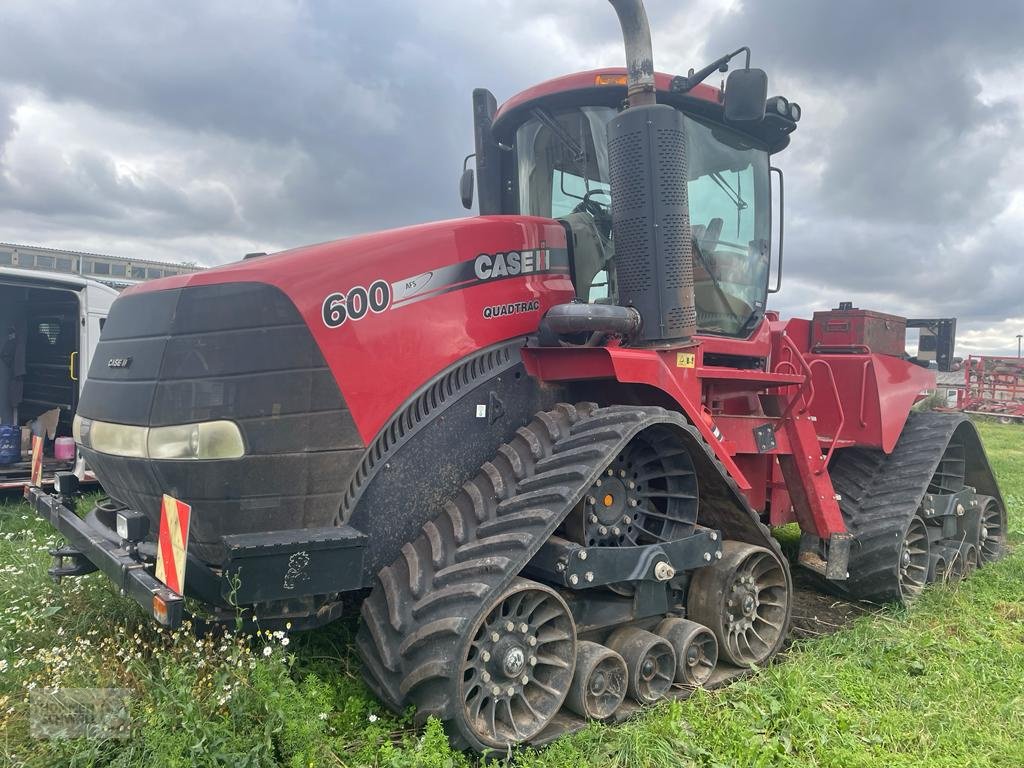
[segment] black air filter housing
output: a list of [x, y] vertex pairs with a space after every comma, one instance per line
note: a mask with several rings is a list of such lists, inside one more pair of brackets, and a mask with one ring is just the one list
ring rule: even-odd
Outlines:
[[678, 111], [666, 105], [630, 107], [612, 120], [608, 128], [608, 140], [614, 247], [619, 304], [637, 308], [644, 322], [634, 339], [634, 343], [667, 345], [684, 342], [696, 332], [691, 235], [688, 207], [686, 141], [684, 118]]

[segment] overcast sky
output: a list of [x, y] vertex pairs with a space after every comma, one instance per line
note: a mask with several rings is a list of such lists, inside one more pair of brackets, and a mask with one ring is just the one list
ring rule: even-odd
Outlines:
[[[575, 70], [621, 63], [623, 56], [614, 12], [603, 0], [434, 0], [430, 2], [219, 2], [215, 0], [1, 0], [0, 19], [0, 240], [214, 265], [255, 250], [268, 251], [406, 224], [464, 215], [456, 191], [462, 157], [471, 151], [470, 91], [485, 85], [502, 101], [530, 84]], [[787, 173], [785, 286], [772, 305], [786, 314], [805, 314], [848, 298], [861, 306], [912, 316], [959, 316], [959, 352], [1016, 353], [1015, 335], [1024, 331], [1024, 39], [1024, 4], [1020, 0], [831, 2], [816, 0], [648, 0], [658, 70], [680, 73], [746, 43], [769, 76], [770, 89], [802, 104], [805, 113], [791, 146], [774, 160]]]

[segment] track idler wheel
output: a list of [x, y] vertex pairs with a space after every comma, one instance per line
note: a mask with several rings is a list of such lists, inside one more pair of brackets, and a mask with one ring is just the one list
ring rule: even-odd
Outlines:
[[946, 554], [942, 551], [930, 553], [928, 581], [936, 583], [944, 583], [948, 578], [948, 562], [946, 558]]
[[640, 705], [650, 705], [662, 699], [669, 691], [674, 679], [676, 667], [676, 658], [672, 645], [662, 637], [635, 627], [623, 627], [614, 631], [608, 639], [607, 646], [617, 652], [624, 659], [628, 674], [627, 692]]
[[1006, 553], [1006, 520], [998, 502], [994, 499], [989, 499], [982, 511], [979, 529], [979, 540], [978, 563], [980, 567], [1001, 558]]
[[517, 578], [507, 590], [498, 597], [470, 634], [462, 659], [460, 691], [462, 726], [482, 744], [494, 748], [501, 748], [535, 738], [558, 712], [569, 690], [572, 679], [577, 645], [575, 625], [569, 609], [557, 592], [537, 582]]
[[677, 663], [674, 682], [689, 687], [701, 687], [710, 679], [718, 660], [718, 643], [716, 637], [709, 628], [695, 622], [679, 618], [666, 618], [655, 628], [655, 633], [664, 638], [672, 645], [676, 655]]
[[725, 541], [723, 545], [723, 557], [712, 565], [696, 570], [689, 587], [688, 614], [692, 620], [709, 627], [717, 638], [720, 655], [732, 664], [744, 667], [764, 664], [780, 649], [786, 637], [791, 611], [792, 587], [788, 568], [774, 553], [766, 548], [737, 541]]
[[608, 647], [589, 641], [578, 642], [575, 672], [565, 703], [568, 708], [582, 717], [593, 720], [604, 720], [610, 717], [622, 703], [627, 692], [628, 674], [626, 663], [618, 653]]
[[921, 518], [915, 515], [910, 521], [904, 535], [900, 551], [898, 580], [902, 601], [906, 603], [915, 598], [922, 592], [927, 581], [930, 562], [930, 546], [926, 524]]

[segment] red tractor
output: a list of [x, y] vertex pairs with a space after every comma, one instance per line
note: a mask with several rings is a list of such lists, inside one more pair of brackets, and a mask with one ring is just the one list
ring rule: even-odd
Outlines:
[[[781, 253], [772, 269], [770, 156], [785, 148], [801, 114], [797, 104], [767, 94], [767, 78], [744, 48], [687, 77], [655, 73], [646, 16], [640, 0], [611, 0], [624, 31], [627, 66], [568, 75], [531, 88], [498, 107], [489, 91], [474, 91], [475, 171], [463, 174], [464, 199], [477, 190], [480, 215], [315, 245], [133, 287], [114, 303], [78, 410], [76, 440], [110, 497], [81, 520], [67, 508], [73, 482], [63, 476], [53, 495], [30, 491], [37, 509], [69, 539], [51, 573], [58, 578], [101, 569], [163, 625], [180, 625], [186, 596], [205, 606], [207, 621], [258, 617], [260, 627], [323, 625], [360, 603], [359, 648], [368, 685], [388, 706], [440, 718], [456, 743], [478, 750], [541, 742], [590, 718], [607, 719], [698, 686], [719, 684], [774, 657], [787, 638], [793, 591], [790, 567], [770, 528], [796, 521], [802, 532], [798, 562], [842, 595], [879, 601], [910, 601], [928, 582], [960, 575], [1001, 555], [1006, 542], [1005, 506], [973, 425], [964, 415], [909, 413], [935, 375], [906, 359], [903, 319], [846, 307], [786, 321], [766, 308], [767, 294], [779, 289]], [[701, 82], [741, 53], [747, 58], [720, 89]]]

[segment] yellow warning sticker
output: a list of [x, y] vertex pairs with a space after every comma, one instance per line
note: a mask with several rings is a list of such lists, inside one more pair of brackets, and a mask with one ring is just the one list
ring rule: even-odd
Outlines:
[[677, 367], [684, 368], [695, 368], [695, 353], [677, 353], [676, 362]]

